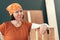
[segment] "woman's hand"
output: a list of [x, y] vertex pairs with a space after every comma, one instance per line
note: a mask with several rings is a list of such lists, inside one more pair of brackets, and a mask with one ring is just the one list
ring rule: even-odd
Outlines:
[[47, 26], [49, 25], [45, 24], [42, 24], [40, 28], [40, 34], [43, 34], [47, 31], [48, 27]]

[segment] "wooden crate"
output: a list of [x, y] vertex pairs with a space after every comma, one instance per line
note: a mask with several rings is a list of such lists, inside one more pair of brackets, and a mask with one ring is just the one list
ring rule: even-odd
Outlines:
[[[31, 29], [30, 36], [30, 40], [55, 40], [54, 32], [54, 28], [49, 28], [48, 31], [50, 33], [47, 33], [47, 31], [42, 35], [40, 34], [40, 30], [38, 29]], [[37, 35], [36, 33], [37, 30]]]

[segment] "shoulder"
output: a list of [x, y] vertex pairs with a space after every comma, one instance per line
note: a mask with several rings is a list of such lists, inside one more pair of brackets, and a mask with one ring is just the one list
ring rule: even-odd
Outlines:
[[6, 22], [2, 22], [4, 23], [0, 24], [0, 31], [3, 30], [5, 30], [7, 27], [8, 29], [9, 21]]
[[24, 21], [26, 22], [22, 22], [26, 25], [31, 26], [33, 24], [29, 22]]
[[1, 24], [0, 25], [1, 26], [7, 26], [10, 22], [11, 21], [8, 21], [4, 22]]
[[10, 21], [7, 21], [3, 23], [6, 24], [6, 25], [10, 23]]

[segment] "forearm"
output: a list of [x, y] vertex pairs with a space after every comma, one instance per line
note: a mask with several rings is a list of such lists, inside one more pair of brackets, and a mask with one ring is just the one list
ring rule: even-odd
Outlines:
[[43, 25], [47, 25], [45, 26], [48, 27], [48, 24], [44, 23], [42, 24], [32, 23], [31, 29], [35, 29], [39, 28]]

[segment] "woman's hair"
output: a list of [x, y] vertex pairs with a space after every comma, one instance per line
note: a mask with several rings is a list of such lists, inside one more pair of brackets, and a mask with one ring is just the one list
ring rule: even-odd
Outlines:
[[[13, 15], [11, 15], [11, 20], [15, 20], [15, 19]], [[22, 18], [23, 20], [24, 18], [24, 14]]]
[[15, 20], [14, 16], [12, 14], [11, 16], [11, 20]]

